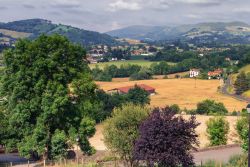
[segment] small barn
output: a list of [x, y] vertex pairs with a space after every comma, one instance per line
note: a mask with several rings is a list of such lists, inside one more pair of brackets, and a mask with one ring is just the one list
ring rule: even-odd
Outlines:
[[135, 88], [135, 86], [141, 87], [140, 88], [145, 90], [146, 91], [151, 95], [153, 95], [157, 92], [155, 92], [155, 88], [149, 86], [144, 84], [135, 84], [137, 85], [123, 87], [115, 88], [107, 91], [110, 93], [113, 93], [126, 94], [130, 91], [128, 90]]

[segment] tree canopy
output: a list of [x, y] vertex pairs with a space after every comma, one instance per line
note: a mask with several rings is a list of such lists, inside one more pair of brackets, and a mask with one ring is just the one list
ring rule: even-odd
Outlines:
[[31, 151], [42, 155], [46, 158], [53, 158], [61, 152], [64, 154], [64, 150], [57, 150], [58, 144], [63, 146], [65, 141], [73, 143], [78, 134], [80, 138], [79, 144], [83, 151], [87, 153], [91, 153], [92, 149], [89, 145], [88, 138], [94, 134], [95, 130], [95, 119], [93, 113], [98, 112], [98, 104], [95, 93], [96, 86], [91, 77], [89, 69], [86, 62], [86, 52], [81, 46], [73, 44], [66, 38], [58, 35], [49, 36], [43, 35], [34, 41], [24, 40], [18, 41], [14, 49], [10, 49], [4, 52], [4, 64], [5, 66], [4, 73], [1, 79], [0, 98], [4, 101], [0, 104], [3, 109], [3, 116], [9, 121], [5, 121], [3, 126], [5, 127], [4, 137], [0, 142], [0, 144], [4, 144], [9, 151], [17, 148], [22, 155], [27, 157]]

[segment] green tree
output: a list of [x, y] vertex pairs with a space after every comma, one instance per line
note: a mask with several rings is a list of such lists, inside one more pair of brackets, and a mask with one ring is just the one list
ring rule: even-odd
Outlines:
[[206, 122], [207, 126], [207, 129], [208, 137], [210, 141], [210, 145], [214, 146], [219, 145], [226, 145], [227, 143], [227, 136], [229, 132], [229, 125], [228, 121], [226, 121], [224, 117], [213, 117], [215, 118], [211, 118]]
[[206, 99], [208, 100], [205, 100], [197, 104], [197, 110], [196, 110], [198, 114], [202, 114], [215, 115], [224, 115], [229, 112], [228, 111], [225, 107], [223, 103], [218, 103], [213, 100], [212, 100]]
[[130, 80], [145, 80], [152, 79], [152, 74], [151, 70], [145, 67], [143, 67], [143, 69], [142, 67], [138, 73], [134, 73], [130, 76]]
[[134, 163], [132, 155], [133, 147], [135, 140], [138, 138], [139, 134], [139, 126], [141, 123], [143, 121], [148, 117], [149, 113], [149, 109], [146, 107], [139, 106], [131, 104], [128, 104], [124, 105], [120, 108], [115, 108], [112, 114], [112, 117], [108, 119], [105, 121], [103, 133], [104, 137], [104, 141], [107, 146], [110, 150], [118, 155], [124, 160], [132, 167]]
[[68, 145], [67, 144], [67, 139], [66, 135], [64, 131], [56, 130], [53, 136], [52, 135], [51, 144], [52, 149], [51, 152], [52, 156], [56, 158], [56, 159], [65, 158], [67, 154]]
[[241, 119], [237, 120], [236, 126], [236, 130], [242, 143], [242, 145], [241, 145], [243, 150], [247, 151], [248, 149], [248, 144], [249, 140], [248, 136], [249, 130], [249, 125], [248, 120], [246, 116], [242, 117]]
[[150, 104], [150, 100], [149, 93], [143, 89], [136, 85], [135, 86], [134, 88], [129, 90], [128, 94], [126, 95], [127, 101], [132, 103], [134, 104], [141, 105]]
[[[22, 156], [28, 157], [31, 151], [38, 153], [46, 158], [54, 158], [52, 152], [53, 148], [52, 139], [56, 134], [57, 130], [64, 134], [69, 141], [74, 142], [73, 138], [79, 133], [80, 137], [83, 141], [80, 144], [83, 151], [88, 152], [91, 147], [86, 139], [94, 134], [94, 131], [81, 132], [84, 125], [84, 129], [93, 129], [95, 120], [94, 116], [100, 109], [99, 105], [96, 101], [95, 91], [97, 87], [91, 78], [90, 71], [86, 62], [86, 52], [81, 46], [70, 43], [66, 38], [58, 35], [47, 36], [43, 35], [33, 41], [25, 40], [21, 40], [16, 43], [15, 48], [5, 51], [4, 56], [4, 63], [5, 65], [4, 74], [1, 79], [0, 92], [0, 99], [4, 99], [2, 105], [5, 117], [8, 121], [6, 130], [4, 143], [8, 150], [18, 149]], [[88, 124], [83, 124], [87, 118], [91, 120]]]
[[237, 78], [234, 84], [236, 94], [240, 95], [241, 94], [248, 90], [250, 88], [249, 85], [249, 80], [248, 80], [246, 75], [245, 72], [241, 72], [237, 77]]

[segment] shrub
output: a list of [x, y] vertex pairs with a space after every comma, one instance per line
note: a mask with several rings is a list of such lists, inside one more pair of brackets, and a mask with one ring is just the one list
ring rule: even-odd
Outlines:
[[177, 114], [181, 112], [181, 111], [180, 107], [176, 104], [172, 104], [174, 105], [169, 106], [170, 110], [174, 113]]
[[215, 118], [211, 118], [206, 122], [207, 126], [207, 129], [208, 137], [210, 141], [210, 145], [214, 146], [219, 145], [223, 145], [227, 144], [227, 136], [229, 132], [229, 125], [228, 121], [226, 121], [224, 117], [213, 117]]
[[132, 156], [133, 145], [136, 139], [138, 138], [139, 134], [139, 126], [143, 120], [144, 121], [147, 118], [149, 113], [149, 109], [146, 107], [139, 106], [131, 104], [128, 104], [124, 105], [120, 108], [115, 108], [112, 114], [112, 117], [106, 120], [104, 124], [104, 128], [103, 133], [104, 137], [104, 141], [108, 148], [109, 149], [116, 154], [121, 157], [121, 159], [125, 160], [126, 163], [132, 166], [134, 164], [134, 160]]
[[236, 130], [242, 143], [242, 146], [243, 150], [247, 151], [248, 149], [248, 140], [249, 140], [248, 138], [249, 126], [247, 117], [243, 117], [237, 121], [236, 126]]
[[226, 115], [224, 114], [228, 113], [228, 111], [225, 107], [223, 103], [218, 103], [213, 100], [212, 100], [206, 99], [208, 100], [205, 100], [197, 104], [197, 113], [200, 114], [217, 115]]
[[194, 165], [193, 157], [190, 153], [190, 149], [195, 149], [194, 146], [198, 146], [197, 135], [194, 129], [199, 125], [193, 115], [190, 120], [186, 120], [180, 116], [176, 117], [173, 111], [168, 107], [162, 109], [158, 108], [154, 109], [154, 110], [148, 119], [147, 119], [141, 124], [139, 132], [140, 132], [140, 137], [136, 140], [134, 148], [134, 158], [137, 160], [146, 161], [147, 166], [159, 165], [157, 166], [176, 166], [180, 165], [185, 166], [189, 166]]

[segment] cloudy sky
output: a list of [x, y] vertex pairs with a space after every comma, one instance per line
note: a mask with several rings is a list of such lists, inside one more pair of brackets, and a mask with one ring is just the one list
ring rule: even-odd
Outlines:
[[250, 24], [250, 0], [0, 0], [0, 22], [5, 22], [24, 19], [35, 18], [41, 18], [51, 20], [55, 23], [60, 23], [75, 26], [81, 28], [102, 32], [104, 32], [115, 29], [132, 25], [165, 25], [170, 26], [174, 25], [216, 21], [243, 21]]

